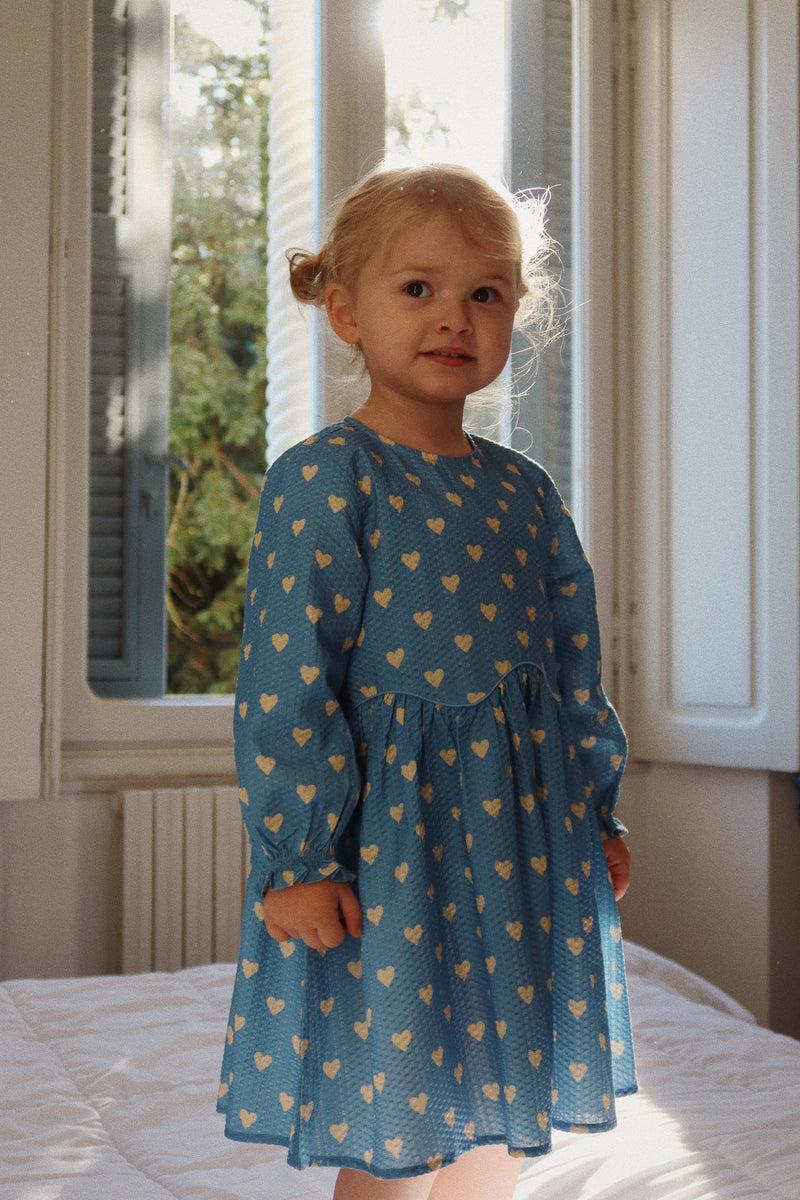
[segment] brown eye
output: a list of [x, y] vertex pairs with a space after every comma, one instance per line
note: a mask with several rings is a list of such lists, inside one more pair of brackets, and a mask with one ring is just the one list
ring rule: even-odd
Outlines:
[[495, 302], [500, 299], [499, 293], [492, 287], [485, 286], [477, 289], [472, 295], [472, 299], [476, 302], [482, 304], [486, 304]]
[[414, 280], [405, 285], [404, 292], [413, 298], [426, 298], [432, 294], [429, 285], [422, 281], [418, 280]]

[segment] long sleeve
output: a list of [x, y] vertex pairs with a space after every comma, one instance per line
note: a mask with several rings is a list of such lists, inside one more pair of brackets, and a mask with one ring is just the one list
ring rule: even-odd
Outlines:
[[551, 566], [547, 587], [548, 600], [552, 616], [558, 681], [570, 756], [578, 758], [584, 783], [585, 802], [596, 807], [602, 830], [609, 836], [628, 832], [614, 813], [627, 754], [627, 742], [616, 713], [605, 695], [602, 684], [600, 643], [593, 572], [585, 556], [572, 520], [552, 482], [548, 480], [549, 487], [543, 489], [543, 507], [549, 529]]
[[260, 889], [325, 878], [348, 880], [354, 875], [337, 851], [358, 799], [360, 779], [350, 727], [339, 702], [351, 649], [360, 633], [367, 574], [358, 546], [360, 495], [348, 454], [315, 439], [288, 452], [267, 472], [248, 571], [245, 619], [235, 710], [235, 751], [243, 815], [251, 843], [254, 884]]

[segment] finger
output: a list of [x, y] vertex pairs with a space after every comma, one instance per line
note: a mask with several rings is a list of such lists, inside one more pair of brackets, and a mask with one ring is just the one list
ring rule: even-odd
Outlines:
[[362, 913], [360, 903], [350, 887], [341, 892], [339, 903], [342, 916], [347, 933], [356, 938], [360, 938], [362, 934]]
[[265, 922], [267, 931], [270, 937], [279, 942], [289, 941], [290, 935], [287, 930], [273, 922]]
[[611, 866], [610, 870], [615, 900], [620, 901], [628, 889], [630, 877], [630, 872], [627, 863], [617, 863]]
[[307, 935], [303, 940], [308, 947], [317, 951], [322, 952], [334, 945], [339, 943], [330, 943], [325, 937], [319, 929], [312, 934]]
[[322, 944], [319, 948], [334, 948], [339, 946], [344, 939], [345, 933], [345, 928], [338, 919], [338, 911], [335, 919], [327, 921], [319, 926], [317, 931]]
[[314, 925], [306, 923], [291, 925], [287, 931], [287, 936], [301, 942], [310, 948], [319, 951], [326, 949], [325, 944], [321, 938], [319, 929]]
[[301, 942], [310, 948], [316, 950], [321, 950], [325, 948], [318, 935], [317, 930], [313, 927], [303, 925], [303, 926], [292, 927], [285, 932], [284, 936], [281, 940], [293, 940]]

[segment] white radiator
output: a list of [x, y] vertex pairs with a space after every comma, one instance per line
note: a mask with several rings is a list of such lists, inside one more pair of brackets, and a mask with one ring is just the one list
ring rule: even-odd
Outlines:
[[175, 970], [211, 962], [233, 961], [237, 958], [245, 881], [248, 865], [248, 845], [241, 819], [237, 790], [229, 787], [123, 791], [123, 973]]

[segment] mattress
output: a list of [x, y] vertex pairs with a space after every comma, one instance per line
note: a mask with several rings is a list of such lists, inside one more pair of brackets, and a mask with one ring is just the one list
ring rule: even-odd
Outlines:
[[[0, 986], [0, 1200], [296, 1200], [331, 1200], [335, 1171], [321, 1168], [299, 1173], [288, 1167], [281, 1149], [226, 1142], [214, 1102], [234, 967], [213, 965], [170, 974], [12, 982]], [[639, 1094], [618, 1101], [618, 1129], [606, 1134], [555, 1134], [552, 1154], [525, 1163], [515, 1200], [753, 1200], [766, 1197], [796, 1200], [800, 1197], [800, 1043], [763, 1029], [731, 998], [673, 963], [635, 945], [627, 945], [627, 958], [640, 1084]]]

